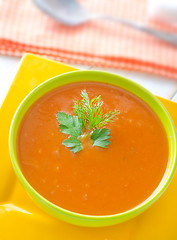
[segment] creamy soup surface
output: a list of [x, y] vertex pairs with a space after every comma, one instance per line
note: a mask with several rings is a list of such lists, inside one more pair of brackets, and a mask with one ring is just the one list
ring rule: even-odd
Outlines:
[[[79, 213], [91, 215], [106, 215], [119, 213], [131, 209], [142, 202], [149, 197], [159, 184], [164, 174], [168, 160], [168, 144], [165, 132], [161, 123], [154, 113], [145, 103], [135, 96], [128, 92], [120, 88], [107, 84], [91, 82], [86, 82], [82, 83], [74, 83], [60, 87], [46, 94], [34, 103], [24, 116], [19, 129], [17, 140], [17, 152], [19, 161], [23, 174], [34, 189], [51, 202], [63, 208]], [[82, 89], [86, 89], [91, 99], [100, 94], [104, 103], [103, 107], [104, 111], [120, 110], [121, 113], [116, 120], [107, 126], [111, 131], [110, 145], [105, 149], [98, 147], [93, 147], [90, 141], [85, 140], [83, 143], [83, 150], [77, 153], [73, 153], [61, 143], [67, 138], [66, 134], [60, 132], [56, 114], [61, 111], [73, 115], [73, 102], [75, 98], [80, 99], [80, 94]]]

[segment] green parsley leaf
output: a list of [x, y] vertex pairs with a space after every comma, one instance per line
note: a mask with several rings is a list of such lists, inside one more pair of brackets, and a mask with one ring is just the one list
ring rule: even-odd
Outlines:
[[93, 142], [93, 146], [98, 146], [103, 148], [107, 148], [107, 145], [111, 144], [110, 143], [110, 141], [106, 140], [110, 138], [110, 129], [102, 128], [104, 129], [98, 129], [94, 130], [91, 136], [91, 140], [92, 139], [94, 143]]
[[82, 150], [82, 146], [80, 141], [77, 139], [73, 137], [70, 137], [70, 138], [63, 141], [62, 144], [66, 146], [67, 147], [71, 147], [70, 151], [74, 152], [72, 153], [80, 152], [78, 151]]
[[72, 116], [63, 112], [58, 112], [57, 114], [57, 118], [60, 125], [59, 126], [61, 132], [75, 137], [77, 138], [77, 137], [81, 136], [82, 132], [82, 120], [77, 116]]

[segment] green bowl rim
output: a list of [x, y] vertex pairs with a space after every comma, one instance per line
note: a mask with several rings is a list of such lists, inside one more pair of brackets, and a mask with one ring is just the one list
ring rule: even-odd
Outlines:
[[[62, 215], [66, 215], [70, 217], [75, 218], [86, 219], [91, 221], [96, 220], [103, 220], [114, 219], [120, 217], [124, 217], [128, 215], [137, 215], [138, 212], [141, 212], [149, 206], [160, 197], [165, 190], [169, 184], [175, 172], [176, 167], [177, 163], [176, 154], [177, 139], [176, 130], [175, 126], [168, 112], [161, 102], [153, 94], [143, 87], [137, 83], [131, 80], [121, 76], [111, 73], [103, 71], [87, 70], [79, 70], [75, 71], [64, 73], [51, 78], [42, 83], [33, 89], [23, 100], [17, 109], [12, 120], [9, 136], [9, 150], [12, 164], [17, 175], [22, 185], [26, 187], [31, 194], [37, 197], [38, 201], [42, 202], [54, 211], [62, 213]], [[151, 97], [152, 100], [157, 103], [165, 114], [171, 126], [172, 130], [172, 145], [174, 153], [173, 154], [172, 159], [168, 161], [173, 164], [170, 166], [170, 170], [164, 184], [158, 189], [163, 179], [164, 179], [166, 172], [165, 172], [163, 177], [161, 181], [155, 191], [144, 201], [138, 205], [127, 211], [121, 213], [109, 215], [90, 215], [82, 214], [67, 210], [63, 208], [56, 205], [45, 198], [36, 191], [29, 183], [24, 176], [20, 168], [16, 154], [15, 156], [16, 149], [14, 149], [14, 140], [13, 142], [14, 136], [15, 126], [18, 121], [20, 110], [27, 103], [29, 99], [35, 95], [35, 93], [45, 86], [49, 84], [49, 82], [58, 80], [67, 74], [68, 78], [71, 75], [86, 74], [84, 73], [91, 74], [103, 74], [109, 76], [120, 78], [125, 81], [132, 84]], [[157, 189], [159, 190], [155, 194], [152, 199], [151, 197], [153, 194]], [[75, 83], [71, 81], [70, 83], [62, 84], [63, 85]], [[107, 84], [113, 85], [115, 84], [109, 83], [107, 80]], [[146, 100], [138, 96], [142, 101]], [[93, 82], [99, 82], [94, 80], [93, 80]], [[160, 119], [157, 113], [155, 113], [158, 117]], [[77, 82], [82, 82], [81, 80]], [[131, 90], [126, 90], [131, 92]], [[149, 104], [146, 102], [147, 106]], [[168, 169], [168, 165], [167, 167], [166, 171]]]

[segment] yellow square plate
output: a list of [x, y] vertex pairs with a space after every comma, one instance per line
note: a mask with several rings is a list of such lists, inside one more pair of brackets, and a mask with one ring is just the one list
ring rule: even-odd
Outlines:
[[[14, 174], [10, 160], [8, 148], [8, 136], [10, 124], [13, 116], [18, 106], [22, 100], [31, 90], [44, 81], [52, 77], [65, 72], [78, 70], [72, 67], [53, 61], [33, 55], [27, 54], [22, 59], [20, 67], [3, 104], [0, 110], [0, 123], [1, 127], [0, 136], [0, 240], [22, 239], [43, 240], [73, 240], [149, 240], [177, 240], [177, 234], [177, 172], [167, 190], [157, 202], [141, 215], [127, 222], [115, 226], [102, 228], [87, 228], [74, 226], [55, 219], [49, 216], [39, 209], [36, 206], [28, 196], [19, 183]], [[177, 126], [177, 104], [173, 102], [160, 98], [162, 102], [168, 110]]]

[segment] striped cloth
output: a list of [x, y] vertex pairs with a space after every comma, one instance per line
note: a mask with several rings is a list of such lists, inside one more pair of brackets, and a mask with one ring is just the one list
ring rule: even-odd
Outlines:
[[[97, 20], [75, 27], [68, 27], [58, 23], [43, 13], [33, 4], [32, 0], [0, 0], [0, 53], [7, 55], [20, 56], [26, 52], [36, 53], [53, 58], [60, 61], [69, 63], [84, 64], [105, 67], [128, 69], [149, 72], [166, 77], [177, 79], [177, 48], [171, 46], [145, 34], [113, 22], [102, 20]], [[89, 11], [101, 14], [107, 14], [113, 16], [127, 19], [145, 24], [155, 28], [177, 33], [177, 27], [164, 25], [164, 24], [150, 21], [147, 16], [147, 0], [82, 0], [81, 2]]]

